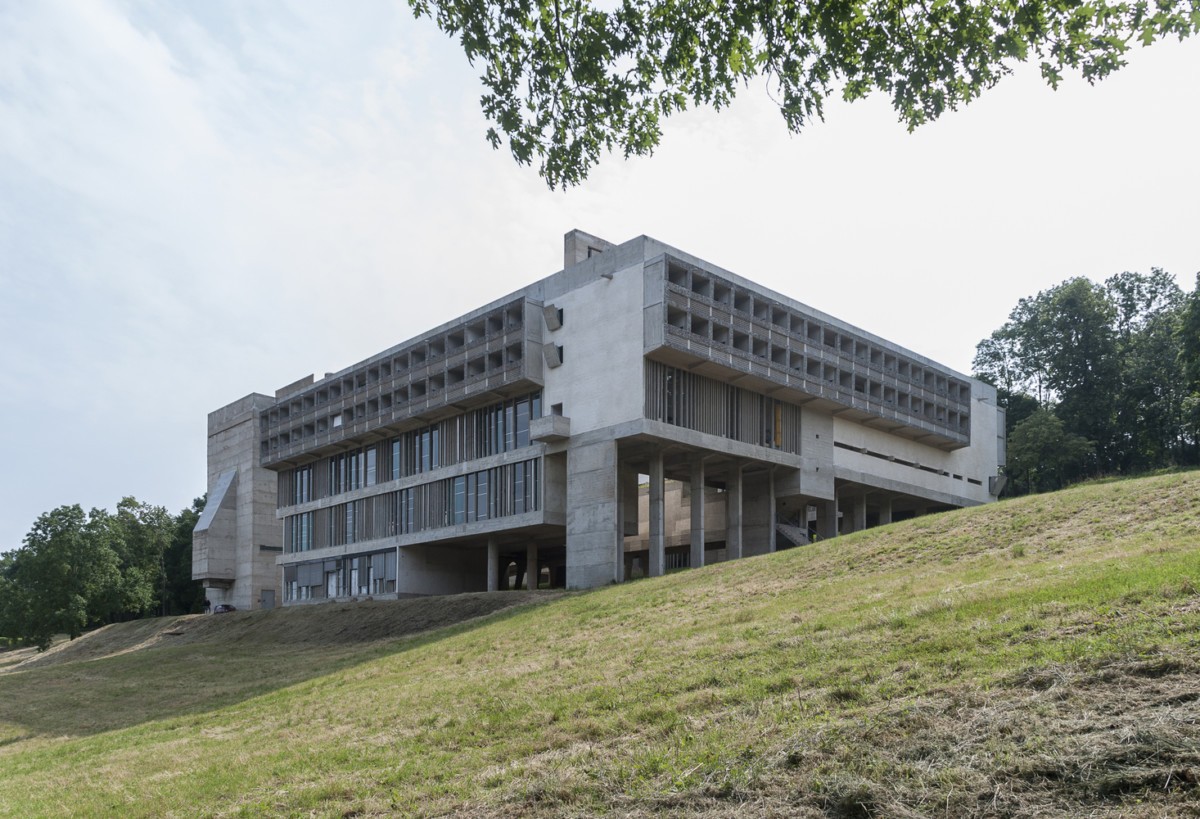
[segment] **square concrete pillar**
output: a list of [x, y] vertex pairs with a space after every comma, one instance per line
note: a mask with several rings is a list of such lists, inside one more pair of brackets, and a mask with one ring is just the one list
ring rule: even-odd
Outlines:
[[885, 525], [892, 523], [892, 500], [891, 496], [880, 496], [879, 509], [879, 525]]
[[664, 506], [665, 496], [665, 487], [663, 457], [661, 452], [657, 452], [650, 458], [649, 471], [649, 508], [648, 512], [649, 526], [649, 576], [661, 576], [665, 569], [665, 510]]
[[818, 536], [823, 539], [832, 538], [838, 536], [838, 505], [836, 499], [817, 503], [817, 522]]
[[769, 470], [765, 472], [743, 473], [741, 484], [741, 503], [742, 556], [746, 557], [770, 553], [774, 550], [775, 512], [773, 476]]
[[732, 467], [727, 485], [726, 500], [726, 517], [727, 525], [726, 550], [728, 559], [737, 559], [743, 557], [742, 538], [742, 501], [743, 479], [741, 465]]
[[865, 494], [853, 498], [853, 531], [862, 531], [866, 529], [867, 500]]
[[498, 545], [495, 537], [490, 537], [487, 543], [487, 591], [493, 592], [498, 590], [499, 574], [499, 562]]
[[690, 526], [690, 567], [695, 568], [702, 567], [704, 563], [705, 545], [705, 505], [704, 478], [705, 472], [703, 458], [697, 457], [691, 462], [690, 489], [691, 517]]
[[527, 589], [531, 591], [537, 590], [538, 586], [539, 569], [538, 564], [538, 551], [535, 543], [530, 543], [527, 547], [526, 562], [527, 568], [526, 572], [527, 582]]
[[566, 541], [567, 587], [572, 588], [592, 588], [614, 582], [620, 577], [619, 561], [621, 540], [618, 526], [620, 522], [617, 469], [617, 445], [614, 440], [572, 446], [567, 452], [567, 536]]

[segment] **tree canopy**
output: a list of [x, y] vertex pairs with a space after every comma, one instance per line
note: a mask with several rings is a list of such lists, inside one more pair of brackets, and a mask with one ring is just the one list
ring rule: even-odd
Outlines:
[[1130, 472], [1200, 462], [1200, 425], [1196, 410], [1200, 403], [1200, 293], [1184, 294], [1170, 274], [1156, 267], [1148, 274], [1125, 272], [1111, 277], [1102, 285], [1077, 277], [1018, 302], [1007, 322], [978, 344], [974, 365], [977, 375], [998, 387], [998, 400], [1008, 411], [1010, 485], [1015, 493], [1050, 488], [1089, 473]]
[[660, 141], [662, 119], [693, 104], [724, 108], [752, 78], [763, 76], [788, 128], [795, 131], [822, 115], [825, 101], [835, 95], [851, 102], [877, 92], [887, 94], [900, 119], [912, 129], [980, 96], [1022, 61], [1036, 60], [1046, 81], [1056, 87], [1066, 71], [1077, 71], [1091, 83], [1124, 66], [1129, 48], [1173, 35], [1181, 39], [1200, 30], [1200, 5], [1194, 0], [968, 0], [797, 2], [793, 0], [753, 0], [724, 4], [655, 0], [624, 0], [601, 4], [582, 0], [408, 0], [416, 15], [431, 17], [442, 30], [458, 39], [471, 63], [480, 67], [485, 92], [480, 103], [491, 124], [487, 135], [494, 148], [506, 142], [517, 162], [536, 163], [550, 188], [579, 184], [604, 151], [621, 150], [625, 156], [650, 154]]
[[191, 579], [191, 533], [205, 500], [197, 498], [192, 507], [173, 517], [162, 506], [151, 506], [128, 496], [119, 503], [115, 514], [96, 508], [85, 514], [79, 505], [61, 506], [38, 517], [19, 549], [0, 555], [0, 638], [13, 638], [45, 649], [59, 632], [73, 639], [89, 627], [154, 614], [199, 612], [203, 595], [200, 585]]

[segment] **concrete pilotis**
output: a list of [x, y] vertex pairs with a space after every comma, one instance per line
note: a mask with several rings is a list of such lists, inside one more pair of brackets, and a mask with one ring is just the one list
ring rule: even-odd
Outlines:
[[726, 543], [728, 559], [737, 559], [743, 557], [742, 538], [742, 500], [743, 478], [741, 465], [736, 465], [731, 468], [730, 477], [727, 483], [726, 503], [727, 507], [726, 511], [727, 531]]
[[886, 495], [880, 497], [879, 510], [879, 525], [885, 525], [892, 523], [892, 499], [890, 495]]
[[817, 504], [818, 514], [818, 536], [824, 539], [832, 538], [838, 536], [838, 505], [836, 500], [828, 500]]
[[704, 563], [705, 547], [705, 504], [704, 481], [704, 464], [702, 456], [693, 459], [691, 466], [690, 487], [691, 518], [690, 527], [690, 566], [694, 568], [702, 567]]
[[775, 471], [773, 466], [768, 472], [768, 551], [773, 554], [777, 549], [777, 529], [775, 524], [777, 519], [777, 503], [775, 495]]
[[661, 452], [657, 452], [650, 458], [649, 473], [649, 509], [648, 513], [649, 523], [649, 576], [661, 576], [665, 571], [665, 531], [664, 514], [665, 486], [663, 457]]
[[569, 588], [592, 588], [614, 582], [621, 572], [617, 567], [620, 539], [618, 529], [619, 513], [617, 453], [617, 441], [611, 440], [573, 446], [568, 450], [566, 503], [567, 511], [566, 535], [567, 584]]
[[539, 567], [538, 566], [538, 551], [535, 543], [531, 543], [527, 546], [526, 563], [527, 590], [533, 591], [538, 588]]
[[867, 500], [865, 495], [861, 495], [854, 498], [853, 503], [853, 531], [864, 531], [867, 527], [866, 519], [867, 509]]
[[498, 545], [495, 538], [489, 538], [487, 544], [487, 590], [493, 592], [498, 590], [499, 579], [499, 560]]

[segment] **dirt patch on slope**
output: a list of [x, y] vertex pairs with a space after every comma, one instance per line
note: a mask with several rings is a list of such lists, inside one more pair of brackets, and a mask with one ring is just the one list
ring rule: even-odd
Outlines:
[[103, 658], [128, 652], [206, 642], [228, 645], [279, 647], [290, 645], [344, 645], [389, 641], [467, 622], [520, 606], [545, 602], [562, 596], [565, 592], [509, 591], [414, 598], [391, 601], [332, 602], [262, 611], [156, 618], [109, 625], [0, 670], [0, 673]]

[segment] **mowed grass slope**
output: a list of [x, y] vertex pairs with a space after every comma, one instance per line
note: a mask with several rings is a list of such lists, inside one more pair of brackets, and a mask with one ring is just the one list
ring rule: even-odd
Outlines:
[[523, 598], [524, 605], [420, 635], [351, 640], [332, 627], [328, 639], [279, 641], [278, 628], [294, 611], [206, 619], [207, 636], [176, 646], [166, 638], [110, 656], [0, 672], [0, 813], [11, 815], [541, 815], [1125, 816], [1200, 815], [1200, 472], [1089, 486], [911, 521], [790, 551], [575, 595]]

